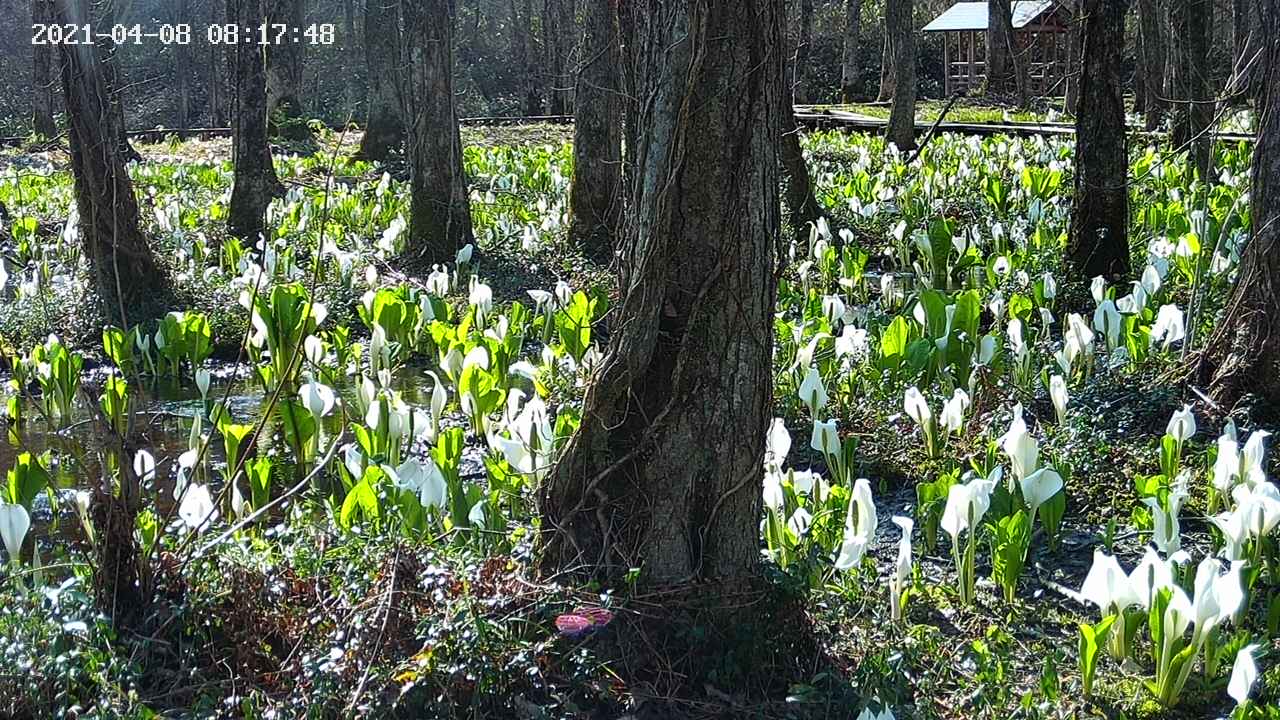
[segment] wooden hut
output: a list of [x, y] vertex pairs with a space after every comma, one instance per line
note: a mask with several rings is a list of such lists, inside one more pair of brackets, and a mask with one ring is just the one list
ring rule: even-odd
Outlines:
[[[1070, 12], [1056, 0], [1017, 0], [1012, 3], [1012, 19], [1019, 61], [1027, 64], [1030, 95], [1039, 96], [1058, 96], [1064, 93], [1070, 58], [1070, 47], [1068, 33]], [[923, 28], [923, 32], [942, 33], [944, 50], [945, 90], [947, 94], [980, 88], [985, 80], [986, 42], [988, 27], [988, 3], [983, 0], [975, 2], [958, 2]]]

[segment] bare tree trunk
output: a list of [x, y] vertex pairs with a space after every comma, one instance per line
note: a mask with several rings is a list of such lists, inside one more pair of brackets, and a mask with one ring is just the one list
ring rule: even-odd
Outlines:
[[[234, 76], [233, 46], [209, 44], [206, 84], [208, 89], [208, 109], [210, 121], [214, 127], [223, 127], [230, 124], [229, 111], [231, 93], [228, 86], [229, 78]], [[219, 0], [210, 0], [209, 5], [210, 10], [208, 15], [209, 25], [225, 25], [228, 19], [226, 3]]]
[[551, 115], [565, 115], [570, 113], [570, 95], [572, 83], [567, 69], [570, 45], [571, 23], [564, 5], [571, 0], [544, 0], [543, 26], [548, 69], [550, 73], [549, 91], [550, 105], [549, 111]]
[[915, 107], [917, 94], [915, 32], [913, 25], [913, 0], [886, 0], [886, 36], [891, 45], [895, 78], [891, 110], [887, 130], [888, 140], [896, 145], [900, 151], [915, 149]]
[[[178, 43], [174, 48], [176, 62], [174, 67], [176, 91], [178, 103], [177, 114], [177, 127], [186, 128], [190, 126], [191, 118], [191, 77], [195, 69], [192, 59], [193, 45], [189, 43], [185, 44]], [[173, 24], [190, 22], [189, 5], [188, 0], [174, 0]]]
[[783, 101], [783, 0], [684, 0], [638, 5], [638, 25], [646, 35], [637, 75], [646, 82], [634, 211], [621, 264], [623, 295], [616, 327], [585, 397], [581, 425], [539, 494], [545, 568], [586, 568], [589, 573], [617, 577], [632, 567], [643, 568], [642, 584], [672, 586], [705, 580], [732, 586], [752, 582], [758, 575], [763, 439], [771, 412], [776, 250], [779, 229], [778, 176], [779, 107]]
[[[881, 57], [880, 79], [876, 102], [889, 102], [894, 97], [895, 83], [895, 70], [893, 45], [890, 39], [889, 26], [886, 13], [885, 29]], [[886, 5], [890, 0], [886, 0]]]
[[311, 134], [306, 122], [299, 93], [302, 85], [305, 44], [291, 42], [287, 33], [279, 44], [274, 43], [278, 25], [286, 25], [290, 28], [302, 27], [306, 17], [305, 0], [266, 0], [268, 22], [274, 27], [268, 28], [271, 43], [267, 45], [267, 64], [266, 69], [268, 124], [269, 132], [273, 135], [299, 141], [310, 139]]
[[410, 240], [405, 253], [429, 264], [452, 261], [458, 249], [473, 241], [468, 191], [463, 165], [462, 149], [453, 88], [453, 35], [454, 13], [453, 0], [402, 0], [408, 76], [404, 92], [408, 133], [408, 155], [411, 169]]
[[1265, 40], [1262, 36], [1262, 32], [1258, 8], [1255, 0], [1232, 0], [1233, 48], [1232, 54], [1233, 64], [1229, 89], [1233, 95], [1239, 96], [1232, 100], [1239, 103], [1258, 94], [1260, 82], [1261, 68], [1264, 61]]
[[813, 0], [800, 0], [798, 36], [792, 70], [792, 97], [795, 103], [803, 104], [810, 102], [810, 96], [809, 80], [811, 72], [810, 63], [810, 55], [813, 32], [813, 19], [814, 13]]
[[1083, 4], [1083, 45], [1079, 108], [1076, 114], [1076, 169], [1074, 183], [1074, 198], [1068, 254], [1075, 280], [1086, 281], [1100, 275], [1114, 282], [1129, 278], [1129, 248], [1127, 240], [1128, 204], [1128, 156], [1122, 82], [1120, 74], [1124, 43], [1125, 0], [1086, 0]]
[[1074, 0], [1070, 7], [1069, 14], [1069, 25], [1067, 35], [1067, 79], [1064, 97], [1064, 108], [1066, 112], [1073, 115], [1077, 113], [1081, 82], [1083, 73], [1081, 52], [1083, 43], [1083, 19], [1081, 5], [1085, 0]]
[[1171, 9], [1174, 60], [1173, 69], [1175, 106], [1173, 120], [1172, 144], [1177, 148], [1191, 148], [1193, 162], [1204, 182], [1211, 181], [1212, 141], [1209, 131], [1214, 113], [1212, 83], [1209, 64], [1209, 52], [1212, 34], [1212, 0], [1172, 0]]
[[[57, 128], [54, 116], [54, 105], [55, 81], [53, 75], [53, 67], [56, 50], [53, 46], [46, 44], [32, 45], [33, 57], [33, 80], [32, 85], [33, 99], [33, 128], [36, 135], [45, 138], [54, 138], [57, 134]], [[51, 0], [31, 0], [32, 24], [47, 24], [53, 22], [53, 10]]]
[[[119, 141], [124, 132], [119, 106], [111, 100], [114, 89], [107, 80], [115, 75], [106, 67], [111, 57], [99, 54], [93, 45], [59, 45], [62, 64], [62, 82], [69, 126], [70, 150], [83, 251], [90, 268], [92, 283], [103, 301], [107, 315], [128, 328], [127, 308], [154, 308], [154, 303], [168, 295], [168, 281], [139, 227], [138, 207]], [[81, 24], [89, 22], [89, 12], [84, 0], [59, 0], [55, 5], [60, 23]]]
[[[533, 28], [535, 17], [531, 0], [523, 0], [522, 20], [518, 29], [526, 40], [523, 54], [520, 59], [526, 85], [525, 114], [531, 116], [538, 116], [543, 114], [545, 110], [542, 88], [543, 88], [542, 77], [537, 67], [539, 54]], [[546, 43], [546, 29], [544, 25], [542, 32], [543, 42]], [[512, 0], [513, 14], [515, 11], [515, 0]]]
[[378, 162], [385, 161], [392, 150], [403, 144], [405, 135], [404, 102], [400, 96], [398, 81], [402, 59], [399, 0], [366, 0], [364, 23], [365, 53], [369, 86], [367, 101], [367, 120], [357, 157]]
[[[258, 45], [241, 43], [234, 48], [232, 61], [235, 90], [233, 141], [234, 181], [228, 216], [228, 231], [235, 236], [255, 242], [264, 231], [266, 211], [271, 199], [283, 195], [283, 188], [276, 175], [268, 142], [268, 119], [267, 80], [263, 47]], [[258, 27], [265, 17], [261, 0], [227, 0], [229, 19], [243, 27]]]
[[1147, 111], [1147, 90], [1145, 82], [1146, 71], [1146, 57], [1144, 51], [1143, 35], [1138, 22], [1134, 38], [1135, 72], [1133, 86], [1134, 100], [1133, 109], [1134, 113], [1146, 115]]
[[623, 93], [622, 102], [623, 148], [623, 186], [625, 199], [633, 196], [632, 189], [637, 176], [636, 157], [638, 147], [641, 103], [639, 96], [639, 81], [637, 77], [638, 61], [638, 36], [636, 22], [638, 0], [618, 0], [619, 37], [621, 45], [620, 58]]
[[1165, 86], [1165, 78], [1167, 74], [1167, 16], [1163, 0], [1138, 0], [1138, 22], [1141, 41], [1141, 83], [1144, 89], [1145, 107], [1145, 126], [1148, 131], [1155, 131], [1160, 125], [1167, 107], [1167, 92]]
[[796, 123], [793, 105], [785, 102], [782, 111], [782, 139], [780, 151], [784, 177], [786, 202], [788, 210], [790, 228], [800, 237], [807, 237], [808, 225], [817, 221], [821, 215], [821, 210], [815, 197], [811, 179], [800, 142], [800, 131]]
[[841, 102], [846, 103], [852, 103], [857, 93], [858, 65], [857, 61], [861, 30], [862, 0], [845, 0], [845, 18], [842, 59], [841, 94]]
[[1258, 51], [1262, 53], [1258, 73], [1261, 87], [1260, 112], [1252, 171], [1252, 210], [1251, 235], [1242, 251], [1238, 279], [1215, 333], [1198, 358], [1198, 382], [1208, 382], [1211, 396], [1222, 408], [1231, 408], [1251, 392], [1267, 407], [1275, 407], [1280, 400], [1280, 314], [1276, 310], [1280, 305], [1280, 1], [1261, 0]]
[[344, 32], [343, 41], [344, 71], [346, 75], [346, 80], [344, 88], [344, 121], [352, 121], [356, 116], [360, 90], [357, 74], [355, 70], [361, 61], [356, 32], [356, 13], [355, 0], [343, 0], [343, 22]]
[[1019, 68], [1016, 42], [1012, 19], [1012, 0], [988, 0], [988, 19], [985, 94], [1006, 96], [1017, 95], [1020, 104], [1025, 105], [1028, 99], [1026, 85]]
[[622, 94], [620, 64], [621, 56], [617, 7], [614, 1], [587, 3], [584, 16], [583, 55], [579, 68], [575, 99], [574, 168], [570, 192], [570, 240], [602, 257], [612, 252], [622, 216]]

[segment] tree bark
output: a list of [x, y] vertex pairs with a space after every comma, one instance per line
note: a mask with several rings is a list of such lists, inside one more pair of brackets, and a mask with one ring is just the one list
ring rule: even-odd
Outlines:
[[622, 94], [620, 64], [621, 60], [617, 0], [603, 0], [586, 4], [584, 15], [583, 56], [579, 69], [575, 99], [574, 168], [570, 191], [570, 240], [600, 257], [611, 253], [622, 216]]
[[886, 0], [886, 37], [892, 48], [894, 83], [890, 116], [887, 129], [888, 140], [896, 145], [900, 151], [915, 149], [915, 108], [917, 91], [916, 68], [916, 38], [913, 23], [913, 0]]
[[1212, 141], [1209, 131], [1214, 111], [1212, 100], [1212, 80], [1210, 74], [1209, 55], [1212, 33], [1213, 6], [1211, 0], [1172, 0], [1170, 13], [1173, 30], [1173, 93], [1175, 100], [1171, 141], [1175, 148], [1190, 149], [1193, 162], [1203, 182], [1211, 181]]
[[783, 101], [783, 0], [683, 0], [637, 5], [638, 25], [645, 33], [638, 74], [646, 84], [635, 196], [621, 268], [624, 292], [614, 332], [585, 396], [582, 422], [539, 495], [543, 568], [579, 568], [616, 579], [630, 568], [641, 568], [643, 585], [669, 586], [704, 580], [730, 584], [750, 582], [758, 576], [763, 440], [771, 409], [776, 250], [779, 229], [778, 176], [779, 107]]
[[1085, 0], [1082, 13], [1083, 37], [1079, 108], [1076, 114], [1076, 163], [1073, 207], [1068, 254], [1076, 280], [1085, 281], [1100, 275], [1114, 282], [1128, 278], [1130, 260], [1127, 238], [1128, 206], [1128, 156], [1122, 82], [1120, 74], [1124, 43], [1125, 0]]
[[809, 79], [810, 75], [810, 59], [813, 31], [813, 19], [814, 13], [813, 0], [800, 0], [798, 36], [792, 70], [792, 95], [794, 102], [804, 104], [810, 101]]
[[551, 115], [565, 115], [570, 113], [570, 95], [572, 84], [567, 71], [570, 45], [569, 37], [572, 31], [570, 16], [564, 5], [570, 0], [545, 0], [543, 17], [544, 43], [547, 55], [547, 65], [550, 75], [549, 92], [550, 106], [549, 111]]
[[1147, 91], [1145, 82], [1146, 68], [1146, 60], [1144, 50], [1143, 36], [1139, 20], [1134, 38], [1135, 74], [1134, 73], [1133, 91], [1134, 95], [1133, 112], [1145, 116], [1147, 112]]
[[[266, 68], [268, 125], [271, 135], [298, 141], [310, 140], [311, 134], [305, 120], [300, 95], [302, 84], [305, 44], [290, 42], [287, 34], [279, 44], [267, 44], [267, 64]], [[305, 0], [267, 0], [267, 21], [273, 25], [286, 25], [290, 28], [302, 27], [306, 17]], [[270, 39], [274, 41], [276, 33], [274, 28], [269, 28]]]
[[[222, 44], [217, 45], [209, 44], [209, 50], [206, 83], [208, 90], [208, 112], [213, 127], [223, 127], [230, 124], [231, 91], [229, 87], [229, 78], [234, 76], [233, 46]], [[209, 25], [225, 25], [228, 19], [226, 3], [212, 0], [209, 4]]]
[[408, 75], [405, 92], [411, 193], [408, 254], [429, 264], [452, 261], [458, 249], [473, 241], [467, 182], [464, 174], [461, 142], [453, 89], [453, 35], [454, 9], [452, 0], [402, 0]]
[[1016, 42], [1012, 19], [1012, 0], [988, 0], [988, 19], [985, 94], [1006, 96], [1017, 95], [1020, 104], [1025, 105], [1027, 101], [1026, 84], [1020, 71]]
[[1211, 396], [1222, 408], [1232, 408], [1248, 394], [1254, 394], [1267, 406], [1274, 408], [1280, 400], [1280, 314], [1276, 310], [1280, 305], [1280, 1], [1262, 0], [1260, 4], [1259, 51], [1260, 115], [1253, 157], [1251, 199], [1251, 235], [1242, 251], [1238, 279], [1215, 332], [1199, 358], [1199, 382], [1208, 382]]
[[[233, 146], [234, 180], [228, 215], [228, 231], [234, 236], [254, 242], [264, 232], [266, 211], [271, 199], [283, 195], [283, 188], [276, 175], [268, 142], [268, 118], [267, 81], [263, 46], [240, 43], [232, 52], [232, 65], [235, 88], [235, 102], [233, 116]], [[228, 18], [242, 27], [257, 27], [264, 21], [263, 0], [228, 0]]]
[[[33, 99], [33, 128], [36, 135], [47, 139], [57, 136], [57, 128], [54, 116], [54, 105], [55, 81], [53, 75], [55, 48], [47, 44], [32, 45], [33, 57], [33, 80], [32, 85]], [[53, 10], [51, 0], [31, 0], [32, 24], [47, 24], [53, 22]]]
[[1232, 99], [1237, 102], [1255, 97], [1260, 89], [1261, 67], [1264, 62], [1265, 41], [1262, 37], [1258, 8], [1255, 0], [1232, 0], [1233, 46], [1233, 65], [1229, 87], [1232, 94], [1238, 96]]
[[893, 43], [891, 42], [887, 12], [887, 4], [892, 0], [886, 0], [886, 18], [884, 28], [884, 37], [882, 45], [880, 76], [879, 86], [876, 101], [881, 103], [891, 101], [894, 95], [895, 83], [895, 73]]
[[800, 142], [800, 131], [794, 118], [794, 106], [785, 102], [782, 111], [782, 140], [780, 150], [784, 174], [785, 192], [790, 227], [797, 236], [807, 238], [808, 225], [817, 221], [821, 215], [821, 210], [815, 197], [811, 180]]
[[862, 0], [846, 0], [845, 7], [845, 20], [842, 57], [841, 98], [842, 103], [852, 103], [857, 94], [858, 66], [858, 52], [860, 40], [862, 5]]
[[1138, 22], [1141, 39], [1141, 82], [1144, 88], [1145, 110], [1144, 118], [1145, 128], [1149, 131], [1155, 131], [1160, 125], [1167, 109], [1167, 91], [1165, 85], [1167, 70], [1167, 14], [1163, 0], [1138, 0]]
[[1077, 115], [1083, 69], [1083, 65], [1081, 53], [1083, 42], [1084, 23], [1081, 5], [1084, 0], [1076, 0], [1069, 7], [1069, 25], [1067, 33], [1067, 71], [1066, 86], [1064, 94], [1064, 108], [1067, 114]]
[[[110, 55], [100, 55], [94, 46], [62, 44], [60, 48], [63, 90], [69, 125], [70, 152], [83, 253], [89, 264], [92, 284], [102, 299], [107, 316], [127, 328], [126, 308], [154, 308], [156, 300], [169, 296], [167, 279], [140, 229], [138, 207], [119, 141], [124, 131], [119, 105], [112, 101]], [[89, 11], [84, 0], [57, 0], [55, 7], [62, 24], [83, 24], [89, 22]]]
[[[178, 103], [176, 124], [178, 128], [188, 128], [191, 123], [191, 84], [192, 74], [195, 70], [192, 58], [193, 46], [190, 42], [186, 44], [176, 44], [174, 48], [176, 62], [174, 68], [176, 91]], [[188, 0], [174, 0], [173, 24], [190, 22], [189, 5]]]
[[387, 160], [392, 150], [401, 146], [405, 139], [404, 102], [401, 97], [397, 80], [402, 60], [399, 0], [366, 0], [364, 23], [365, 53], [369, 81], [366, 128], [357, 154], [358, 158], [379, 162]]
[[[520, 59], [526, 85], [525, 113], [530, 116], [538, 116], [543, 114], [545, 110], [542, 88], [542, 78], [537, 66], [538, 51], [536, 39], [533, 32], [534, 16], [532, 0], [523, 0], [523, 11], [518, 29], [525, 41]], [[515, 12], [515, 0], [512, 0], [513, 15]], [[545, 44], [546, 31], [543, 27], [543, 40]]]

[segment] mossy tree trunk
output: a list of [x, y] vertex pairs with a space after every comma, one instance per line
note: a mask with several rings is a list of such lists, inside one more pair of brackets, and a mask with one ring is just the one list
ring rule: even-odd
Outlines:
[[367, 120], [357, 157], [376, 162], [386, 161], [392, 150], [401, 146], [405, 138], [404, 110], [397, 80], [401, 59], [400, 0], [366, 0], [364, 20], [365, 54], [368, 75]]
[[427, 263], [443, 263], [453, 260], [457, 250], [473, 240], [468, 191], [463, 165], [462, 148], [453, 88], [453, 40], [454, 0], [403, 0], [401, 10], [404, 15], [404, 37], [407, 77], [404, 84], [411, 196], [407, 255]]
[[1264, 0], [1260, 4], [1262, 29], [1258, 49], [1263, 55], [1259, 69], [1260, 116], [1253, 156], [1251, 197], [1252, 201], [1251, 235], [1242, 251], [1238, 279], [1215, 332], [1198, 358], [1198, 382], [1208, 384], [1210, 394], [1221, 407], [1228, 409], [1250, 393], [1272, 408], [1280, 406], [1280, 237], [1280, 1]]
[[602, 0], [586, 4], [584, 11], [583, 56], [579, 66], [575, 104], [574, 147], [574, 167], [570, 193], [570, 240], [593, 254], [604, 256], [612, 252], [622, 216], [623, 203], [621, 55], [618, 16], [618, 0]]
[[[153, 307], [156, 299], [168, 296], [168, 280], [140, 229], [138, 206], [119, 141], [124, 131], [119, 105], [112, 101], [113, 88], [107, 79], [115, 76], [107, 67], [111, 56], [101, 55], [93, 45], [59, 45], [62, 68], [62, 83], [69, 128], [70, 152], [83, 253], [89, 264], [92, 284], [102, 300], [108, 317], [128, 328], [128, 311], [137, 312], [137, 306]], [[84, 0], [58, 0], [55, 6], [61, 24], [85, 24], [90, 12]]]
[[890, 116], [887, 129], [888, 140], [896, 145], [899, 150], [911, 150], [915, 148], [915, 107], [917, 94], [916, 57], [916, 36], [913, 22], [914, 0], [886, 0], [886, 37], [891, 46], [894, 83]]
[[772, 331], [780, 211], [778, 191], [779, 108], [783, 101], [784, 0], [679, 0], [637, 4], [639, 78], [644, 82], [636, 182], [620, 269], [624, 291], [614, 331], [585, 396], [581, 425], [539, 493], [542, 561], [547, 570], [578, 568], [602, 576], [619, 577], [632, 568], [643, 568], [642, 583], [667, 587], [696, 581], [749, 582], [758, 575], [763, 439], [772, 406]]
[[1128, 208], [1128, 164], [1125, 113], [1121, 76], [1121, 63], [1124, 47], [1125, 0], [1085, 0], [1082, 9], [1083, 37], [1079, 103], [1076, 115], [1076, 165], [1068, 257], [1076, 280], [1085, 281], [1100, 275], [1113, 282], [1127, 279], [1130, 263], [1127, 236]]
[[[241, 43], [234, 48], [231, 59], [235, 93], [233, 120], [233, 147], [234, 181], [228, 216], [228, 231], [234, 236], [255, 242], [265, 228], [266, 210], [272, 198], [283, 195], [283, 188], [276, 175], [268, 140], [268, 106], [264, 49], [259, 45]], [[228, 18], [242, 27], [257, 27], [264, 19], [262, 0], [228, 0]]]

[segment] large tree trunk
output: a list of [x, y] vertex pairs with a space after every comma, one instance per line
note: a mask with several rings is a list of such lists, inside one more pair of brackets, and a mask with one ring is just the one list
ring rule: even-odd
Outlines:
[[622, 94], [620, 64], [621, 54], [616, 0], [587, 3], [584, 15], [583, 56], [580, 64], [575, 98], [574, 167], [570, 195], [570, 240], [601, 257], [612, 252], [622, 216]]
[[1009, 96], [1016, 95], [1020, 104], [1025, 105], [1028, 99], [1025, 79], [1019, 65], [1019, 60], [1012, 18], [1012, 0], [988, 0], [988, 19], [985, 94], [992, 95]]
[[857, 93], [858, 68], [858, 52], [860, 40], [862, 5], [862, 0], [845, 0], [845, 18], [842, 59], [841, 92], [841, 102], [846, 103], [852, 103]]
[[1214, 112], [1211, 70], [1209, 66], [1209, 53], [1212, 35], [1213, 4], [1211, 0], [1172, 0], [1170, 16], [1173, 30], [1173, 95], [1176, 102], [1173, 117], [1172, 143], [1177, 149], [1191, 149], [1193, 163], [1203, 181], [1209, 182], [1212, 162], [1212, 139], [1209, 131]]
[[1223, 409], [1233, 408], [1246, 394], [1254, 393], [1268, 407], [1273, 408], [1280, 404], [1280, 304], [1280, 1], [1262, 0], [1258, 50], [1264, 56], [1259, 59], [1260, 117], [1253, 157], [1251, 198], [1252, 202], [1251, 236], [1242, 252], [1237, 282], [1216, 331], [1199, 358], [1199, 382], [1208, 382], [1211, 395]]
[[813, 19], [814, 13], [813, 0], [800, 0], [799, 9], [799, 20], [798, 35], [792, 69], [792, 97], [795, 103], [810, 103], [810, 90], [809, 86], [810, 68], [810, 59], [813, 31]]
[[429, 264], [452, 261], [458, 249], [473, 241], [467, 183], [464, 173], [461, 141], [453, 89], [453, 35], [454, 13], [453, 0], [402, 0], [408, 75], [404, 93], [408, 134], [408, 154], [411, 170], [410, 239], [406, 253]]
[[[70, 152], [83, 253], [88, 262], [94, 287], [103, 301], [107, 315], [128, 328], [126, 309], [153, 308], [167, 296], [168, 281], [139, 227], [138, 207], [119, 142], [123, 134], [123, 121], [118, 104], [112, 102], [110, 56], [99, 54], [93, 45], [59, 45], [62, 64], [62, 84], [69, 125]], [[59, 0], [55, 5], [61, 24], [83, 24], [89, 22], [89, 12], [84, 0]]]
[[[53, 138], [58, 134], [54, 116], [54, 84], [53, 71], [55, 48], [47, 44], [32, 45], [33, 57], [32, 96], [33, 104], [33, 128], [36, 135], [45, 138]], [[51, 0], [31, 0], [32, 24], [48, 24], [53, 22], [53, 10]]]
[[[269, 131], [273, 135], [299, 141], [309, 139], [311, 135], [305, 120], [300, 95], [302, 85], [305, 43], [291, 42], [287, 33], [280, 44], [267, 44], [267, 102]], [[286, 25], [290, 28], [303, 27], [306, 17], [305, 0], [266, 0], [267, 21], [274, 27], [268, 29], [269, 39], [274, 40], [277, 33], [275, 25]]]
[[639, 73], [646, 85], [636, 188], [627, 244], [621, 263], [623, 296], [614, 332], [585, 396], [581, 425], [539, 494], [544, 564], [549, 569], [582, 568], [616, 578], [631, 568], [643, 568], [642, 583], [666, 587], [704, 579], [732, 585], [752, 582], [758, 571], [763, 439], [772, 408], [773, 315], [779, 226], [778, 177], [779, 106], [783, 101], [783, 0], [687, 0], [639, 5], [638, 25], [645, 33]]
[[915, 149], [915, 108], [917, 91], [916, 66], [916, 38], [913, 23], [913, 0], [886, 0], [886, 36], [891, 45], [895, 78], [890, 116], [887, 129], [887, 138], [901, 150]]
[[[266, 85], [267, 81], [263, 48], [256, 44], [238, 44], [233, 51], [232, 66], [235, 88], [233, 143], [234, 181], [228, 216], [228, 231], [235, 236], [254, 241], [264, 232], [266, 211], [272, 197], [283, 195], [283, 188], [276, 175], [268, 142], [268, 106]], [[257, 27], [264, 19], [262, 0], [228, 0], [228, 18], [242, 27]]]
[[364, 23], [365, 52], [369, 85], [367, 101], [367, 120], [357, 157], [378, 162], [385, 161], [392, 150], [402, 144], [405, 136], [404, 103], [400, 95], [398, 81], [402, 55], [401, 44], [399, 0], [366, 0]]
[[1085, 0], [1082, 14], [1083, 30], [1082, 65], [1079, 107], [1076, 116], [1076, 167], [1074, 183], [1074, 200], [1070, 233], [1069, 260], [1076, 280], [1085, 281], [1100, 275], [1114, 282], [1127, 278], [1129, 270], [1129, 248], [1127, 240], [1128, 204], [1128, 164], [1125, 114], [1121, 76], [1121, 62], [1124, 46], [1125, 0]]
[[1138, 22], [1141, 39], [1141, 77], [1139, 81], [1144, 88], [1145, 112], [1144, 117], [1146, 130], [1153, 131], [1159, 127], [1167, 107], [1167, 92], [1165, 85], [1168, 51], [1166, 10], [1163, 0], [1137, 0]]

